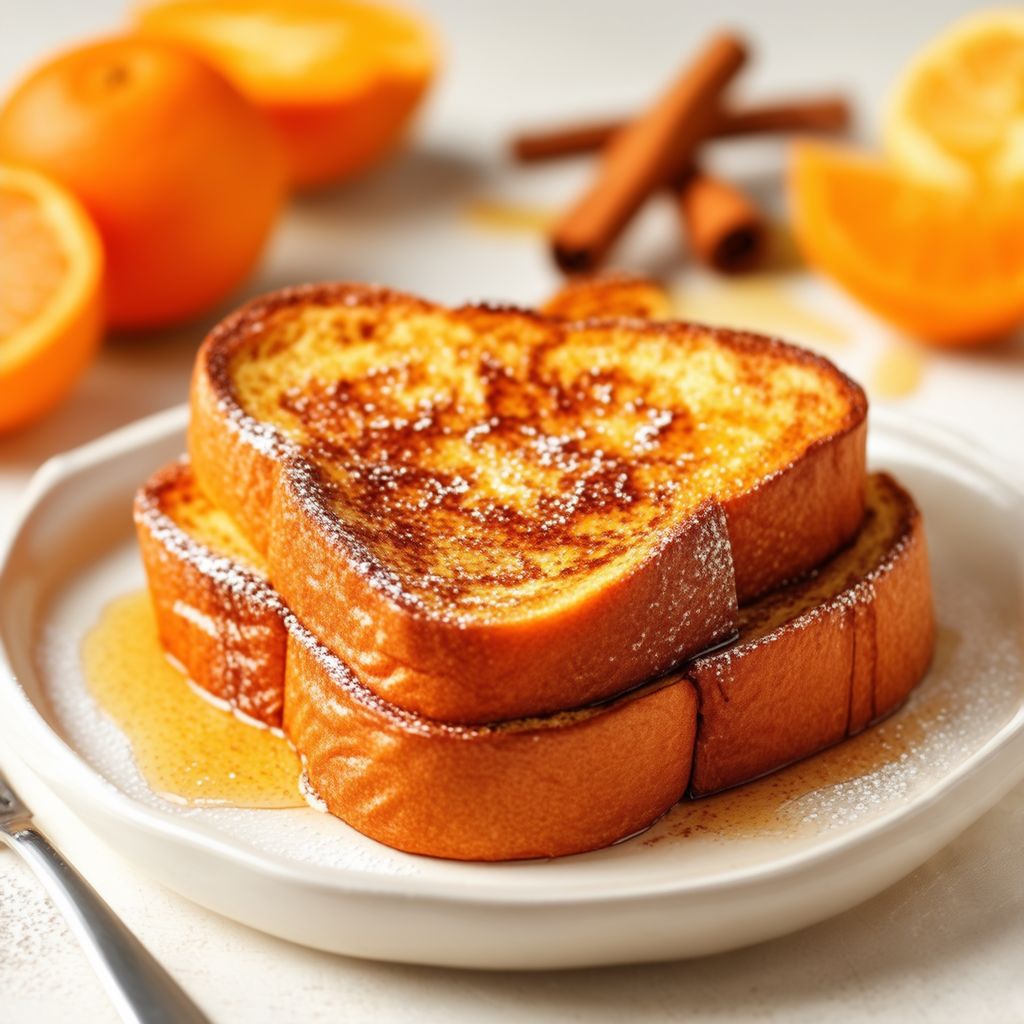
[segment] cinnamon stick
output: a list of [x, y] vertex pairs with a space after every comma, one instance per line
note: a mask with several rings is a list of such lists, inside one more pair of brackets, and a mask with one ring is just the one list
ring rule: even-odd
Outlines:
[[728, 182], [710, 175], [694, 166], [674, 188], [679, 214], [693, 254], [699, 261], [720, 272], [737, 273], [752, 269], [764, 255], [767, 237], [766, 225], [761, 213], [743, 192]]
[[552, 237], [555, 258], [564, 271], [579, 272], [597, 267], [630, 218], [654, 190], [681, 176], [690, 165], [695, 150], [716, 119], [721, 94], [743, 64], [747, 54], [739, 39], [726, 33], [714, 38], [666, 91], [649, 109], [617, 133], [604, 149], [595, 181], [555, 227]]
[[[747, 135], [786, 132], [837, 132], [847, 129], [851, 119], [848, 102], [840, 96], [826, 96], [818, 98], [793, 100], [720, 111], [709, 129], [708, 138], [723, 138]], [[598, 151], [628, 123], [628, 119], [603, 119], [520, 134], [512, 140], [511, 147], [514, 157], [521, 162], [534, 162]]]

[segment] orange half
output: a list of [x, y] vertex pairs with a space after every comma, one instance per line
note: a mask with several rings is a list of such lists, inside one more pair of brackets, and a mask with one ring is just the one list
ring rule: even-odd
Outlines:
[[898, 81], [888, 102], [884, 124], [884, 139], [887, 153], [905, 172], [923, 180], [954, 187], [997, 186], [1024, 180], [1024, 9], [1016, 8], [978, 12], [959, 20], [922, 51]]
[[21, 426], [46, 413], [69, 392], [94, 355], [102, 332], [101, 292], [102, 252], [99, 236], [81, 205], [60, 186], [34, 171], [0, 164], [0, 432]]
[[794, 148], [789, 184], [795, 236], [807, 262], [835, 280], [870, 309], [908, 333], [937, 344], [962, 345], [986, 341], [1002, 335], [1024, 322], [1024, 186], [970, 192], [927, 185], [908, 177], [882, 161], [839, 148], [803, 142]]
[[397, 145], [436, 71], [437, 53], [433, 35], [421, 19], [395, 8], [350, 0], [159, 0], [142, 6], [135, 14], [139, 30], [182, 44], [218, 67], [237, 87], [266, 112], [276, 126], [289, 155], [292, 183], [300, 187], [324, 184], [357, 175], [383, 158]]

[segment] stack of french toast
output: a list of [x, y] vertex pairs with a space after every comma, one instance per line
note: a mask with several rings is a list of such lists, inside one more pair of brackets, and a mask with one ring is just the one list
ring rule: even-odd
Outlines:
[[890, 475], [865, 471], [866, 399], [862, 389], [818, 355], [766, 337], [668, 320], [666, 294], [649, 282], [611, 278], [571, 282], [539, 312], [481, 305], [450, 309], [388, 290], [344, 283], [286, 290], [252, 302], [217, 326], [197, 353], [186, 458], [158, 471], [136, 496], [135, 516], [161, 641], [197, 685], [254, 722], [282, 729], [301, 756], [305, 791], [361, 833], [401, 850], [447, 858], [494, 860], [565, 855], [599, 848], [644, 830], [676, 802], [747, 782], [851, 736], [896, 709], [927, 670], [935, 637], [924, 525], [912, 498]]

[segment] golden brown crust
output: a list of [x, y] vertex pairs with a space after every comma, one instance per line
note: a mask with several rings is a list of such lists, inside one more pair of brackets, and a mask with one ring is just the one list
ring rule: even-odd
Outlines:
[[[923, 519], [910, 497], [892, 478], [880, 473], [870, 480], [869, 515], [887, 512], [884, 541], [865, 572], [854, 564], [858, 542], [831, 562], [836, 569], [849, 565], [854, 575], [844, 586], [754, 642], [739, 641], [734, 647], [696, 660], [684, 670], [700, 695], [701, 723], [690, 791], [696, 796], [712, 793], [759, 777], [836, 743], [896, 710], [928, 669], [934, 646], [934, 617]], [[801, 590], [814, 584], [813, 579], [790, 588], [790, 601], [799, 602]], [[868, 521], [863, 534], [876, 532]]]
[[[765, 632], [756, 628], [728, 649], [696, 659], [676, 679], [641, 690], [569, 725], [537, 731], [466, 729], [464, 747], [440, 741], [432, 728], [412, 740], [408, 721], [397, 725], [380, 712], [367, 718], [325, 666], [342, 664], [325, 653], [315, 659], [290, 647], [285, 725], [306, 759], [310, 779], [329, 809], [368, 835], [404, 850], [462, 859], [499, 859], [597, 848], [593, 835], [610, 836], [615, 830], [597, 826], [589, 817], [600, 804], [613, 810], [622, 836], [655, 820], [678, 778], [661, 745], [682, 752], [690, 720], [679, 716], [697, 715], [689, 796], [702, 796], [746, 782], [831, 746], [863, 727], [852, 719], [855, 686], [868, 685], [875, 719], [895, 711], [927, 669], [935, 637], [922, 519], [909, 496], [889, 477], [873, 480], [877, 501], [894, 505], [892, 521], [855, 543], [876, 552], [867, 574], [848, 580], [826, 599], [804, 609], [809, 581], [773, 603], [800, 610]], [[838, 556], [832, 575], [838, 580], [862, 559], [856, 551]], [[552, 834], [545, 842], [521, 841], [520, 821], [532, 838], [539, 817]], [[756, 607], [746, 617], [754, 624], [761, 615]], [[560, 817], [568, 822], [564, 835], [557, 830]], [[651, 792], [656, 779], [671, 784]]]
[[603, 847], [647, 827], [685, 794], [688, 781], [696, 722], [696, 698], [688, 684], [648, 687], [601, 708], [495, 728], [443, 726], [376, 704], [345, 667], [299, 628], [290, 640], [285, 697], [285, 730], [303, 756], [307, 778], [329, 810], [366, 835], [404, 851], [463, 860], [504, 860], [565, 855]]
[[[240, 522], [256, 546], [267, 552], [271, 575], [282, 597], [317, 637], [355, 669], [363, 682], [386, 699], [430, 717], [454, 721], [484, 722], [556, 710], [608, 697], [723, 639], [735, 629], [735, 593], [724, 519], [719, 508], [709, 502], [665, 537], [661, 546], [627, 575], [599, 591], [584, 594], [552, 616], [536, 616], [524, 622], [446, 621], [422, 613], [379, 585], [365, 569], [366, 557], [340, 523], [325, 515], [316, 472], [270, 429], [253, 422], [233, 400], [229, 368], [234, 348], [245, 340], [247, 325], [257, 324], [281, 303], [351, 302], [363, 305], [402, 303], [413, 309], [431, 309], [428, 304], [380, 289], [328, 287], [281, 293], [246, 308], [213, 333], [200, 354], [195, 373], [189, 443], [197, 474], [215, 501]], [[470, 320], [492, 313], [475, 307], [452, 313]], [[509, 311], [502, 315], [536, 319], [534, 314]]]
[[873, 644], [860, 644], [857, 654], [867, 662], [857, 673], [871, 677], [873, 698], [871, 720], [867, 723], [856, 721], [851, 723], [851, 735], [867, 724], [882, 719], [901, 706], [931, 663], [935, 642], [935, 626], [928, 552], [922, 517], [914, 506], [910, 527], [895, 557], [887, 560], [870, 579], [875, 599], [864, 606], [874, 610], [864, 615], [866, 631], [873, 635]]
[[[845, 434], [827, 438], [811, 446], [800, 463], [763, 481], [758, 487], [726, 504], [739, 604], [745, 604], [788, 579], [795, 579], [823, 561], [849, 541], [860, 525], [864, 501], [866, 416], [856, 417]], [[582, 321], [611, 316], [663, 321], [672, 315], [671, 298], [660, 284], [646, 277], [610, 272], [570, 277], [541, 309], [546, 315]]]
[[[743, 609], [744, 635], [732, 647], [694, 660], [683, 672], [599, 707], [491, 726], [463, 726], [430, 721], [389, 705], [364, 687], [289, 614], [258, 572], [250, 572], [189, 536], [164, 508], [174, 487], [189, 479], [187, 463], [163, 470], [140, 494], [136, 509], [142, 549], [163, 640], [201, 686], [247, 707], [259, 706], [253, 695], [277, 694], [276, 706], [285, 705], [284, 727], [306, 760], [308, 779], [332, 812], [373, 838], [408, 851], [464, 859], [505, 859], [563, 854], [596, 848], [646, 826], [685, 792], [692, 762], [691, 794], [702, 795], [743, 782], [813, 753], [895, 710], [928, 667], [934, 638], [927, 556], [920, 515], [903, 489], [884, 474], [871, 479], [868, 521], [855, 543], [810, 578]], [[249, 595], [250, 613], [288, 643], [287, 658], [250, 662], [240, 678], [216, 667], [237, 665], [251, 650], [232, 624], [239, 591]], [[222, 628], [216, 644], [173, 608], [178, 600], [197, 608]]]
[[[288, 501], [291, 483], [285, 480], [270, 549], [270, 560], [282, 597], [291, 609], [303, 609], [302, 621], [317, 638], [349, 665], [369, 688], [387, 700], [430, 717], [448, 721], [485, 722], [561, 710], [612, 696], [646, 678], [664, 673], [680, 661], [680, 651], [694, 652], [732, 632], [735, 598], [721, 510], [711, 504], [675, 531], [656, 555], [628, 576], [580, 599], [558, 614], [523, 623], [473, 624], [448, 629], [394, 605], [360, 573], [322, 559], [322, 537], [305, 501]], [[645, 637], [644, 660], [634, 659], [623, 637]], [[700, 580], [699, 588], [678, 587], [676, 580]]]
[[272, 726], [281, 725], [287, 634], [282, 603], [265, 579], [228, 555], [217, 553], [190, 534], [169, 512], [169, 500], [190, 502], [194, 481], [187, 462], [177, 462], [158, 472], [136, 495], [133, 514], [161, 643], [195, 683], [250, 717]]
[[762, 481], [757, 487], [724, 503], [734, 563], [738, 603], [744, 604], [788, 581], [799, 577], [831, 556], [854, 537], [863, 519], [866, 472], [866, 415], [852, 421], [846, 430], [813, 443], [796, 464]]
[[[241, 525], [248, 538], [269, 556], [271, 577], [288, 604], [329, 647], [351, 662], [369, 687], [397, 704], [435, 718], [476, 722], [547, 711], [609, 696], [720, 640], [731, 630], [735, 612], [727, 555], [716, 532], [717, 509], [705, 509], [688, 528], [681, 526], [658, 553], [604, 593], [578, 601], [565, 613], [512, 623], [445, 621], [427, 614], [381, 588], [365, 570], [366, 555], [320, 503], [307, 500], [317, 487], [316, 473], [274, 428], [249, 418], [234, 396], [230, 372], [232, 356], [267, 318], [286, 306], [343, 304], [433, 310], [431, 304], [382, 289], [345, 285], [326, 285], [287, 290], [252, 302], [215, 329], [200, 351], [193, 379], [189, 448], [202, 487]], [[768, 338], [714, 329], [718, 343], [739, 352], [773, 353], [839, 380], [849, 396], [849, 414], [833, 435], [815, 440], [791, 466], [724, 505], [740, 597], [745, 600], [811, 567], [854, 535], [863, 509], [865, 400], [862, 391], [822, 358]], [[477, 306], [447, 313], [454, 323], [472, 324], [495, 314]], [[681, 324], [638, 324], [636, 328], [678, 338], [694, 328]], [[541, 323], [540, 315], [510, 310], [502, 316]], [[595, 331], [619, 322], [594, 320], [587, 326]], [[387, 635], [387, 652], [373, 639]]]

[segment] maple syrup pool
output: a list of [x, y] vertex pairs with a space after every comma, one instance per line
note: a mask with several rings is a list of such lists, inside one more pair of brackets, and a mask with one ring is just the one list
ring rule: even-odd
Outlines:
[[99, 706], [115, 721], [130, 742], [136, 766], [155, 795], [189, 804], [215, 804], [255, 808], [300, 807], [304, 802], [299, 790], [301, 767], [298, 757], [281, 733], [253, 722], [248, 724], [201, 692], [168, 660], [160, 644], [155, 619], [148, 593], [142, 590], [116, 599], [104, 609], [98, 622], [83, 640], [82, 657], [87, 686]]

